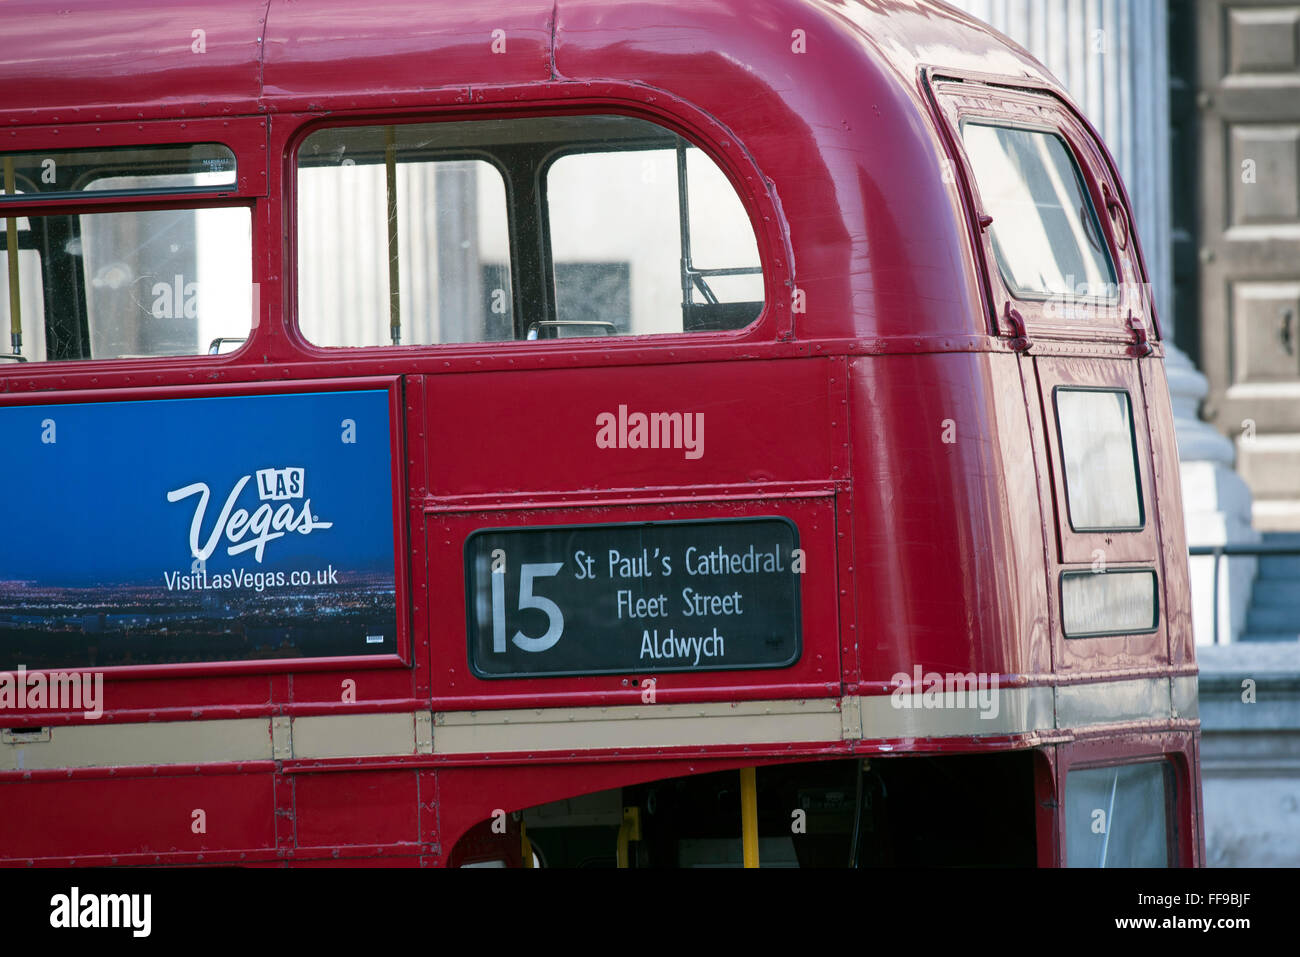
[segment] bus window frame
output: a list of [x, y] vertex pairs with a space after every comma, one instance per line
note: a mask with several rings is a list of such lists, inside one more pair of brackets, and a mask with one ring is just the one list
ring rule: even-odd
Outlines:
[[26, 377], [49, 369], [64, 376], [71, 370], [101, 375], [164, 363], [174, 367], [201, 360], [205, 369], [239, 363], [252, 356], [269, 329], [261, 315], [268, 303], [258, 291], [268, 288], [265, 242], [259, 224], [260, 209], [269, 201], [268, 167], [269, 125], [266, 117], [252, 116], [202, 120], [177, 120], [87, 125], [26, 127], [13, 129], [0, 153], [38, 154], [44, 149], [66, 151], [206, 143], [220, 144], [235, 154], [236, 184], [183, 190], [98, 191], [86, 190], [43, 195], [36, 192], [18, 202], [0, 204], [0, 215], [7, 217], [77, 216], [98, 214], [241, 207], [249, 209], [249, 250], [253, 304], [248, 337], [238, 350], [218, 356], [206, 353], [128, 358], [60, 359], [0, 366], [0, 380], [21, 370]]
[[32, 207], [53, 208], [109, 205], [113, 203], [164, 196], [170, 200], [195, 201], [218, 198], [266, 199], [268, 195], [267, 164], [268, 129], [266, 117], [249, 116], [215, 120], [155, 121], [136, 123], [107, 122], [93, 125], [15, 127], [0, 148], [0, 153], [34, 154], [46, 150], [68, 151], [160, 146], [179, 146], [209, 143], [225, 146], [234, 154], [236, 161], [236, 183], [232, 186], [203, 187], [195, 190], [152, 190], [128, 193], [84, 191], [76, 193], [33, 194], [32, 201], [14, 205], [14, 209]]
[[[429, 107], [416, 112], [312, 115], [289, 133], [284, 150], [283, 218], [288, 239], [283, 246], [287, 333], [296, 348], [313, 360], [401, 358], [428, 355], [432, 349], [448, 358], [504, 349], [510, 350], [510, 364], [527, 369], [535, 355], [540, 364], [556, 348], [577, 356], [615, 349], [653, 350], [731, 346], [786, 341], [796, 337], [791, 308], [780, 297], [780, 290], [795, 285], [789, 267], [788, 243], [769, 185], [737, 138], [711, 117], [661, 91], [649, 92], [617, 85], [623, 96], [585, 95], [580, 98], [534, 100], [529, 106], [497, 105], [470, 110], [460, 107]], [[298, 235], [298, 155], [307, 138], [320, 130], [359, 126], [409, 125], [576, 116], [623, 116], [651, 123], [697, 147], [721, 170], [744, 207], [756, 242], [764, 289], [763, 309], [751, 323], [737, 330], [545, 339], [349, 347], [316, 345], [303, 334], [299, 314]], [[539, 180], [531, 185], [541, 204], [537, 210], [540, 239], [534, 244], [545, 290], [543, 309], [547, 318], [554, 318], [554, 285], [546, 211], [544, 169], [538, 166]], [[522, 241], [514, 179], [503, 169], [511, 247], [510, 269], [516, 329], [523, 320], [519, 291], [522, 278], [515, 242]], [[565, 151], [562, 144], [551, 149], [548, 159]]]
[[[1142, 636], [1154, 634], [1159, 630], [1163, 609], [1160, 597], [1162, 583], [1157, 569], [1150, 565], [1108, 565], [1105, 570], [1079, 569], [1061, 569], [1057, 575], [1057, 594], [1061, 607], [1055, 610], [1061, 616], [1063, 637], [1068, 641], [1081, 641], [1096, 638]], [[1125, 573], [1149, 574], [1151, 578], [1153, 603], [1153, 624], [1149, 627], [1132, 628], [1123, 630], [1102, 630], [1084, 633], [1069, 634], [1064, 631], [1065, 608], [1064, 603], [1065, 581], [1070, 578]]]
[[[1127, 196], [1119, 176], [1095, 141], [1089, 127], [1068, 105], [1050, 90], [1007, 86], [1002, 78], [996, 87], [977, 76], [944, 73], [927, 76], [942, 130], [947, 134], [948, 157], [972, 223], [972, 240], [988, 294], [994, 330], [1001, 336], [1020, 336], [1006, 314], [1013, 307], [1024, 319], [1026, 329], [1034, 336], [1053, 339], [1131, 344], [1135, 337], [1130, 321], [1143, 325], [1152, 340], [1160, 339]], [[978, 224], [986, 210], [963, 137], [966, 122], [1053, 135], [1066, 146], [1106, 248], [1119, 288], [1115, 299], [1072, 297], [1024, 297], [1009, 286], [999, 265], [990, 230]], [[1088, 311], [1091, 319], [1060, 319], [1048, 308], [1059, 304]], [[1112, 209], [1119, 208], [1124, 222], [1125, 243], [1120, 242]]]
[[[90, 185], [101, 179], [138, 175], [138, 168], [129, 164], [118, 163], [81, 174], [71, 187], [63, 189], [44, 190], [24, 175], [16, 174], [18, 180], [29, 184], [32, 188], [26, 191], [34, 199], [79, 199], [88, 194], [93, 197], [132, 199], [153, 196], [170, 197], [179, 194], [229, 195], [238, 191], [237, 184], [224, 183], [183, 189], [168, 187], [145, 187], [133, 189], [93, 190]], [[233, 150], [224, 143], [196, 143], [175, 144], [161, 143], [136, 144], [103, 148], [102, 152], [119, 152], [125, 154], [135, 151], [145, 154], [156, 148], [173, 145], [186, 146], [220, 146], [230, 153], [237, 166], [234, 171], [237, 177], [239, 164]], [[34, 155], [44, 152], [54, 155], [61, 155], [96, 152], [93, 148], [83, 147], [67, 148], [60, 146], [52, 149], [36, 151], [36, 154], [5, 150], [0, 155]], [[17, 204], [11, 197], [0, 194], [0, 209]], [[146, 175], [201, 175], [201, 171], [191, 171], [186, 174], [167, 173]]]
[[[141, 194], [140, 199], [118, 193], [108, 201], [90, 210], [77, 203], [60, 203], [58, 208], [44, 204], [25, 204], [15, 207], [15, 216], [21, 215], [33, 221], [60, 217], [67, 218], [108, 214], [124, 214], [174, 210], [195, 212], [210, 209], [242, 208], [249, 210], [250, 293], [251, 297], [249, 334], [239, 349], [219, 355], [209, 353], [207, 345], [203, 343], [203, 351], [188, 354], [123, 357], [100, 357], [46, 360], [20, 364], [28, 371], [53, 367], [66, 370], [69, 365], [96, 371], [140, 363], [202, 361], [241, 357], [252, 341], [260, 324], [259, 315], [262, 307], [260, 293], [261, 285], [257, 278], [257, 208], [254, 201], [239, 197], [209, 197], [207, 201], [198, 202], [172, 195]], [[41, 270], [45, 271], [47, 264], [41, 259]], [[186, 193], [185, 198], [196, 194]]]

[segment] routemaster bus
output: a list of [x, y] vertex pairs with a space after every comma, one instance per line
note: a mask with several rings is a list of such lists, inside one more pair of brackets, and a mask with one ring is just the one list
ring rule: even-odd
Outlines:
[[486, 0], [479, 2], [224, 0], [71, 5], [18, 0], [0, 9], [0, 351], [0, 861], [11, 865], [884, 866], [1198, 866], [1203, 860], [1195, 665], [1177, 459], [1160, 329], [1126, 190], [1099, 137], [1046, 69], [1005, 38], [941, 2]]

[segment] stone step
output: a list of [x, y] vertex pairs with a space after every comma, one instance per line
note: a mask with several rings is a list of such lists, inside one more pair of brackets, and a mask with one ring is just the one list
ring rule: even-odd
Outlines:
[[[1257, 643], [1300, 643], [1300, 556], [1260, 556], [1258, 563], [1258, 574], [1253, 587], [1245, 629], [1239, 641]], [[1263, 544], [1300, 547], [1300, 535], [1292, 533], [1266, 533], [1260, 537]]]
[[1265, 532], [1261, 534], [1261, 541], [1270, 544], [1279, 544], [1300, 547], [1300, 533], [1290, 532]]
[[1297, 583], [1300, 588], [1300, 556], [1279, 556], [1271, 555], [1260, 557], [1258, 565], [1258, 577], [1267, 580], [1290, 580]]
[[1251, 608], [1281, 607], [1294, 608], [1300, 614], [1300, 580], [1282, 579], [1257, 579], [1254, 585]]
[[1250, 632], [1271, 633], [1293, 632], [1300, 637], [1300, 609], [1292, 607], [1260, 607], [1254, 604], [1248, 611], [1246, 630]]

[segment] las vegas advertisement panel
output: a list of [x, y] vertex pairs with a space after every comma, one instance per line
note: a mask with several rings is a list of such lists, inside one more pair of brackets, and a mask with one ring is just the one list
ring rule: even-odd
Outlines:
[[0, 527], [0, 669], [72, 667], [395, 654], [397, 637], [389, 392], [385, 389], [0, 407], [0, 438], [9, 460], [0, 471], [0, 498], [9, 514]]

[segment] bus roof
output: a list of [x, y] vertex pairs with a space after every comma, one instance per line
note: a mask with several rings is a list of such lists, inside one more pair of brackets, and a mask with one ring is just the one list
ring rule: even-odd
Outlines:
[[40, 0], [12, 0], [0, 7], [0, 87], [10, 92], [0, 109], [0, 127], [358, 110], [371, 113], [443, 105], [470, 107], [523, 99], [522, 87], [617, 84], [686, 101], [732, 133], [764, 176], [789, 234], [789, 272], [807, 297], [805, 333], [814, 336], [956, 334], [975, 332], [972, 313], [984, 313], [961, 199], [945, 167], [946, 149], [924, 97], [922, 68], [995, 76], [1059, 90], [1049, 74], [1025, 51], [968, 14], [933, 0], [482, 0], [435, 5], [426, 0], [198, 0], [85, 0], [73, 8]]
[[[313, 0], [206, 0], [180, 4], [166, 0], [90, 0], [54, 5], [41, 0], [11, 0], [0, 7], [0, 80], [13, 94], [0, 109], [6, 124], [256, 113], [316, 103], [340, 91], [353, 96], [454, 87], [470, 88], [546, 80], [616, 78], [646, 55], [675, 62], [679, 71], [724, 82], [728, 74], [766, 79], [772, 91], [794, 97], [802, 86], [824, 94], [827, 77], [860, 100], [890, 85], [914, 87], [917, 68], [926, 65], [1051, 82], [1049, 76], [1027, 53], [980, 21], [935, 0], [539, 0], [494, 0], [436, 5], [424, 0]], [[802, 31], [807, 56], [796, 69], [792, 60], [795, 31]], [[890, 70], [871, 69], [873, 60]]]

